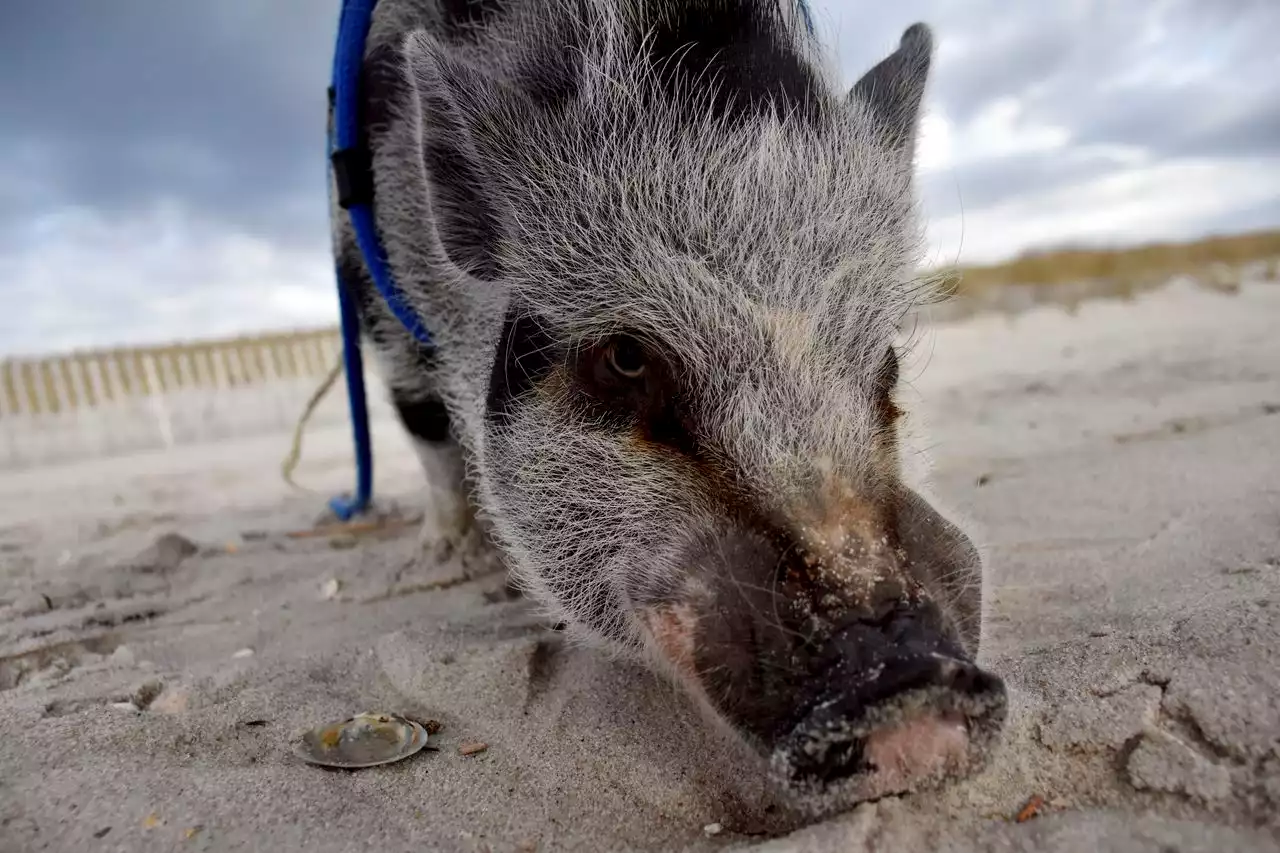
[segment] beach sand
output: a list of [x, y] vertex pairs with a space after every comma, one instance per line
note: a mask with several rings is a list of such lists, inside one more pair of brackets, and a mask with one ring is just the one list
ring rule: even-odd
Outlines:
[[[1259, 283], [1230, 296], [1179, 284], [1126, 301], [1088, 303], [1073, 314], [1045, 305], [1013, 318], [991, 314], [919, 329], [903, 372], [910, 423], [926, 425], [931, 494], [962, 518], [986, 557], [988, 610], [982, 660], [1009, 683], [1012, 711], [1003, 743], [985, 773], [941, 791], [885, 799], [792, 831], [754, 813], [726, 753], [678, 692], [653, 676], [589, 649], [565, 646], [537, 613], [507, 593], [500, 572], [467, 579], [461, 560], [425, 563], [416, 549], [421, 471], [394, 423], [377, 423], [378, 498], [389, 523], [359, 536], [288, 535], [314, 529], [328, 495], [350, 487], [352, 471], [346, 430], [309, 433], [296, 477], [314, 492], [293, 492], [278, 477], [288, 436], [0, 474], [0, 851], [309, 850], [1214, 851], [1280, 851], [1280, 286]], [[302, 729], [369, 709], [401, 712], [442, 723], [430, 750], [398, 763], [349, 773], [304, 765], [290, 750]], [[1016, 820], [1033, 796], [1044, 802], [1027, 820]], [[479, 740], [487, 750], [462, 756], [459, 746]]]

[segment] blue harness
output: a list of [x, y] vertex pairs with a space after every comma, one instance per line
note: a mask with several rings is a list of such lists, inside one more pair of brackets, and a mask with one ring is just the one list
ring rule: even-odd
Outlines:
[[[423, 348], [434, 349], [432, 338], [418, 316], [406, 304], [393, 279], [376, 230], [371, 204], [373, 195], [371, 155], [360, 139], [359, 108], [359, 82], [372, 15], [377, 0], [343, 0], [336, 44], [330, 92], [333, 117], [328, 146], [338, 204], [348, 213], [359, 247], [376, 288], [393, 314]], [[328, 505], [343, 522], [366, 510], [372, 498], [373, 465], [358, 318], [353, 290], [355, 282], [344, 281], [340, 266], [337, 275], [346, 379], [356, 455], [357, 481], [355, 495], [334, 497]]]
[[[360, 139], [359, 106], [359, 82], [372, 15], [378, 0], [343, 0], [337, 36], [329, 95], [332, 111], [332, 131], [328, 140], [328, 152], [339, 206], [348, 212], [359, 247], [376, 288], [395, 317], [421, 346], [433, 351], [435, 343], [419, 317], [409, 308], [393, 279], [378, 236], [371, 206], [373, 194], [371, 154]], [[354, 495], [334, 497], [328, 504], [340, 520], [346, 521], [367, 509], [372, 498], [373, 465], [358, 316], [353, 290], [355, 283], [343, 280], [340, 266], [336, 271], [339, 297], [345, 370], [356, 457], [357, 483]], [[815, 31], [807, 0], [798, 0], [797, 4], [810, 35]]]

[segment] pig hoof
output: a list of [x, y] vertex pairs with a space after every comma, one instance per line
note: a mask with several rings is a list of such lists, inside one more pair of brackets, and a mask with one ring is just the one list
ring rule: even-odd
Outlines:
[[488, 574], [502, 569], [501, 561], [498, 553], [484, 536], [480, 527], [473, 524], [459, 539], [452, 542], [452, 558], [459, 561], [466, 576], [472, 578]]
[[440, 565], [452, 562], [457, 563], [465, 577], [470, 578], [486, 574], [499, 568], [499, 556], [484, 536], [480, 527], [475, 521], [471, 513], [465, 511], [460, 513], [429, 514], [421, 529], [418, 540], [418, 561], [428, 565]]
[[452, 505], [427, 512], [419, 532], [418, 549], [423, 560], [435, 562], [445, 562], [451, 560], [465, 549], [474, 528], [470, 514], [465, 511], [465, 507]]

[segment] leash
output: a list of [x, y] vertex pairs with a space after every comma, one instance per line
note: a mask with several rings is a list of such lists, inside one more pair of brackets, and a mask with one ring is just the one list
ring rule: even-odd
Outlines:
[[[378, 292], [392, 312], [420, 345], [434, 350], [433, 340], [418, 316], [408, 307], [393, 280], [377, 233], [371, 205], [373, 199], [372, 156], [361, 138], [359, 119], [359, 81], [371, 19], [377, 0], [343, 0], [335, 48], [331, 85], [328, 92], [333, 116], [328, 151], [339, 206], [347, 211], [360, 250]], [[373, 463], [358, 316], [352, 282], [344, 281], [340, 266], [335, 270], [339, 295], [342, 338], [349, 407], [352, 421], [357, 477], [354, 495], [333, 497], [328, 505], [343, 522], [367, 509], [372, 499]]]

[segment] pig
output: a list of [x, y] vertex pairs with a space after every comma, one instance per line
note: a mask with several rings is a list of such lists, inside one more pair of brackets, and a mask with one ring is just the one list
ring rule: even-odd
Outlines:
[[498, 554], [516, 585], [573, 635], [676, 681], [695, 705], [759, 759], [762, 774], [791, 800], [816, 813], [966, 777], [982, 767], [999, 741], [1007, 705], [1003, 681], [976, 663], [982, 626], [982, 561], [970, 539], [905, 480], [897, 403], [900, 321], [928, 290], [917, 270], [924, 243], [913, 180], [915, 148], [932, 51], [931, 30], [917, 23], [849, 89], [843, 87], [802, 6], [764, 0], [382, 0], [375, 12], [361, 74], [361, 137], [369, 155], [374, 216], [392, 277], [434, 339], [429, 347], [412, 338], [375, 290], [344, 211], [332, 205], [333, 250], [400, 420], [415, 441], [429, 487], [428, 543], [434, 558], [472, 552]]

